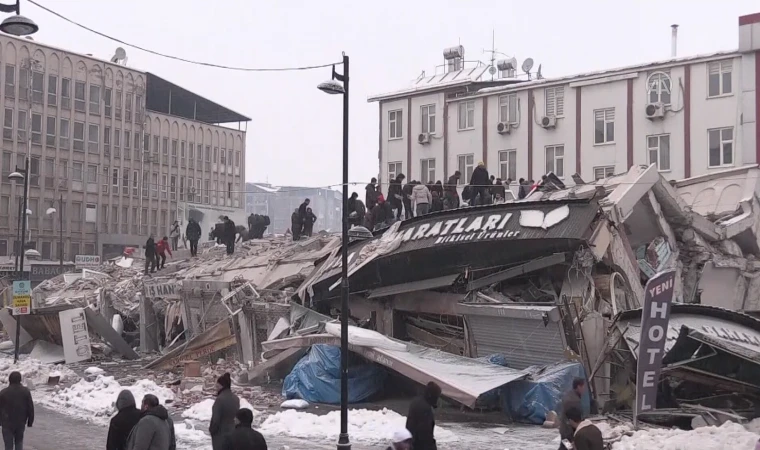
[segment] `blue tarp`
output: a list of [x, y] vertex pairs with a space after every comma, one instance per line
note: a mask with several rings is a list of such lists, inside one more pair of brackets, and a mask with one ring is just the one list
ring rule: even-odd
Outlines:
[[[566, 362], [548, 366], [535, 373], [527, 379], [515, 381], [502, 388], [500, 395], [503, 411], [511, 416], [514, 421], [536, 424], [544, 424], [548, 410], [560, 413], [559, 408], [563, 394], [572, 388], [572, 383], [575, 378], [585, 378], [585, 371], [581, 363]], [[582, 399], [582, 406], [586, 416], [590, 410], [590, 396], [587, 390]]]
[[[477, 400], [476, 407], [488, 410], [498, 409], [499, 405], [500, 389], [498, 388], [489, 391], [481, 395]], [[500, 354], [492, 354], [485, 357], [476, 358], [477, 360], [486, 363], [497, 365], [504, 367], [508, 367], [506, 355]]]
[[[294, 367], [284, 380], [282, 394], [288, 399], [299, 398], [314, 403], [340, 404], [340, 366], [341, 352], [339, 347], [326, 345], [313, 345], [310, 350]], [[349, 403], [356, 403], [367, 399], [381, 389], [387, 374], [385, 370], [376, 364], [367, 363], [362, 365], [351, 365], [349, 372]]]

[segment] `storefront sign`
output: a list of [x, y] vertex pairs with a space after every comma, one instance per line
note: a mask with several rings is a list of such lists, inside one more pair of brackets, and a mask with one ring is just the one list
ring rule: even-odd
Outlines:
[[101, 259], [99, 255], [75, 255], [75, 264], [76, 268], [89, 268], [98, 267], [101, 263]]
[[153, 299], [157, 298], [170, 299], [181, 299], [181, 285], [174, 282], [167, 282], [163, 283], [144, 283], [144, 295], [148, 298]]
[[657, 274], [648, 281], [645, 288], [645, 301], [642, 313], [641, 326], [641, 335], [639, 340], [636, 387], [636, 402], [634, 406], [634, 427], [636, 426], [638, 413], [655, 409], [659, 378], [668, 332], [670, 309], [674, 291], [675, 270], [670, 270]]
[[62, 266], [58, 264], [54, 265], [50, 264], [32, 264], [30, 271], [30, 280], [33, 282], [40, 282], [57, 276], [65, 273], [69, 273], [75, 270], [75, 265], [67, 264]]
[[29, 280], [13, 281], [13, 297], [12, 306], [14, 315], [26, 315], [31, 313], [31, 284]]
[[59, 318], [61, 329], [61, 336], [65, 360], [67, 364], [83, 361], [91, 359], [91, 348], [88, 328], [84, 309], [80, 308], [75, 308], [59, 312]]

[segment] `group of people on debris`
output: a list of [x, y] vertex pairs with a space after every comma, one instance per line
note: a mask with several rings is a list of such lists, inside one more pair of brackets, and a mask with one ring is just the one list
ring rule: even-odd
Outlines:
[[295, 209], [291, 217], [291, 230], [293, 241], [297, 241], [302, 237], [311, 237], [313, 232], [313, 228], [316, 221], [317, 217], [309, 206], [310, 202], [310, 198], [306, 198], [299, 208]]

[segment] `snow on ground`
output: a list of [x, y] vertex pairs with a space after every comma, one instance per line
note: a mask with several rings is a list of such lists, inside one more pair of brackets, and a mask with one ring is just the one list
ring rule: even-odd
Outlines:
[[11, 372], [17, 371], [22, 374], [22, 382], [27, 385], [31, 380], [35, 387], [47, 384], [49, 376], [60, 376], [60, 382], [72, 381], [80, 378], [75, 373], [63, 365], [56, 365], [46, 364], [34, 359], [28, 358], [19, 359], [18, 363], [14, 364], [13, 359], [4, 357], [0, 359], [0, 383], [6, 383]]
[[[260, 425], [259, 431], [266, 435], [286, 435], [292, 437], [313, 439], [336, 440], [340, 429], [340, 411], [333, 411], [321, 416], [309, 413], [292, 410], [287, 410], [271, 415]], [[405, 427], [406, 418], [396, 412], [385, 409], [378, 411], [372, 411], [364, 409], [349, 410], [349, 434], [352, 441], [383, 444], [389, 442], [394, 431]], [[450, 431], [436, 426], [435, 435], [438, 444], [458, 441], [457, 436]]]
[[[193, 405], [182, 413], [183, 418], [206, 422], [210, 422], [212, 415], [212, 410], [215, 399], [206, 399]], [[258, 413], [250, 403], [245, 398], [240, 398], [240, 408], [248, 408], [254, 413], [254, 417]]]
[[613, 445], [613, 450], [752, 450], [760, 438], [758, 434], [748, 431], [741, 425], [731, 422], [726, 422], [720, 427], [704, 427], [689, 431], [674, 429], [652, 429], [635, 432], [632, 436], [624, 436], [621, 441]]
[[140, 380], [130, 386], [122, 386], [113, 377], [100, 375], [93, 381], [81, 380], [73, 385], [53, 393], [40, 399], [43, 404], [68, 415], [78, 416], [87, 420], [106, 421], [116, 412], [115, 404], [118, 394], [124, 389], [130, 390], [135, 398], [138, 407], [144, 395], [149, 394], [157, 395], [161, 404], [165, 404], [167, 400], [173, 400], [174, 394], [170, 389], [160, 386], [150, 380]]

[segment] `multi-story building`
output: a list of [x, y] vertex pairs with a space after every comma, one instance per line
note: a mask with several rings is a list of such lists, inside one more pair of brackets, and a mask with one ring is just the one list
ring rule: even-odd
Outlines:
[[247, 183], [246, 215], [252, 213], [270, 216], [271, 223], [266, 232], [282, 234], [291, 228], [291, 215], [306, 198], [310, 198], [310, 206], [317, 217], [314, 231], [323, 230], [334, 232], [341, 231], [341, 212], [342, 196], [341, 192], [329, 189], [291, 186], [275, 186], [265, 183]]
[[[130, 68], [117, 58], [106, 61], [41, 44], [31, 40], [0, 35], [0, 97], [4, 103], [2, 153], [2, 178], [0, 182], [0, 257], [18, 250], [17, 232], [23, 186], [6, 178], [16, 167], [23, 167], [26, 155], [30, 156], [28, 215], [30, 247], [36, 248], [44, 259], [57, 259], [62, 251], [67, 261], [78, 254], [112, 256], [121, 252], [124, 246], [141, 246], [150, 232], [156, 235], [168, 234], [170, 223], [194, 208], [214, 208], [218, 205], [242, 211], [245, 158], [245, 131], [221, 126], [226, 123], [245, 123], [249, 119], [151, 73]], [[59, 238], [59, 221], [62, 217], [63, 243]], [[45, 214], [52, 206], [56, 213]]]
[[586, 181], [625, 171], [634, 164], [656, 164], [668, 179], [681, 179], [742, 165], [760, 163], [757, 92], [760, 84], [760, 14], [739, 17], [739, 50], [669, 60], [597, 72], [550, 79], [534, 74], [530, 77], [515, 77], [516, 62], [504, 61], [492, 69], [483, 62], [469, 68], [463, 61], [463, 49], [449, 49], [444, 55], [446, 64], [435, 76], [420, 77], [407, 89], [371, 97], [369, 101], [379, 103], [380, 178], [387, 190], [387, 180], [404, 171], [407, 180], [444, 181], [458, 169], [463, 175], [461, 183], [467, 183], [472, 170], [482, 160], [491, 173], [504, 179], [537, 179], [551, 171], [571, 185], [574, 172]]

